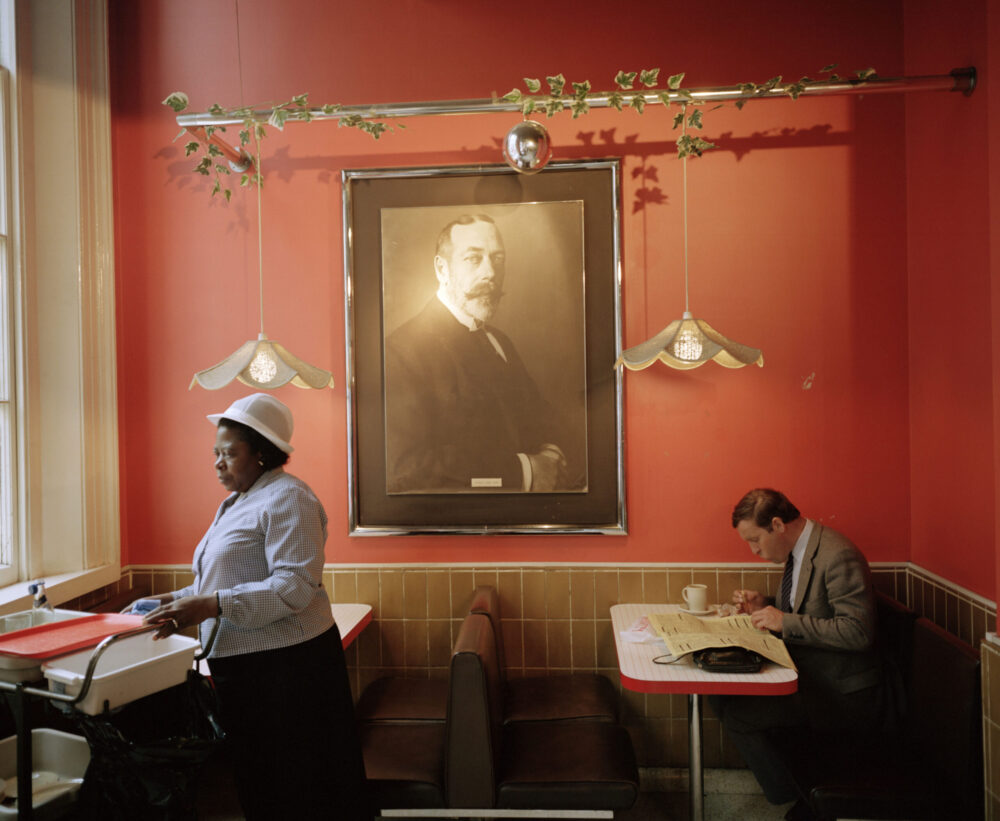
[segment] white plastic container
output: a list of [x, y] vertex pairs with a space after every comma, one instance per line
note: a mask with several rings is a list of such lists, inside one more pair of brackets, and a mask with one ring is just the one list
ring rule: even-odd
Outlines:
[[[91, 756], [87, 741], [80, 736], [51, 729], [34, 729], [32, 733], [32, 770], [54, 772], [61, 779], [83, 778]], [[75, 802], [80, 784], [71, 784], [63, 788], [47, 790], [38, 794], [33, 803], [35, 820], [40, 821], [61, 815], [67, 806]], [[17, 768], [16, 735], [0, 740], [0, 777], [10, 783], [16, 783]], [[0, 818], [16, 818], [18, 814], [17, 806], [6, 806], [0, 803]]]
[[[86, 612], [57, 609], [50, 611], [46, 609], [33, 609], [0, 616], [0, 634], [80, 617], [92, 615]], [[42, 679], [39, 660], [0, 655], [0, 680], [11, 682], [30, 681]]]
[[[110, 710], [182, 682], [193, 665], [194, 656], [199, 647], [198, 640], [180, 635], [172, 635], [154, 642], [150, 632], [126, 638], [110, 646], [102, 655], [97, 665], [90, 688], [85, 698], [74, 706], [77, 710], [94, 716], [103, 712], [106, 700]], [[75, 695], [80, 692], [89, 662], [96, 649], [92, 648], [44, 663], [41, 668], [51, 691]]]

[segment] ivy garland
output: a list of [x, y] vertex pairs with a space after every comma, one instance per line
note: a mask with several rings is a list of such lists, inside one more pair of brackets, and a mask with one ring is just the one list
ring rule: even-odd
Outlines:
[[[569, 92], [564, 74], [544, 77], [549, 93], [542, 93], [542, 81], [535, 78], [523, 78], [526, 94], [516, 87], [498, 99], [503, 102], [520, 104], [522, 114], [526, 117], [534, 113], [543, 113], [550, 118], [568, 108], [575, 119], [590, 112], [591, 85], [589, 81], [571, 82]], [[267, 136], [267, 125], [282, 130], [287, 121], [309, 122], [315, 118], [314, 109], [308, 106], [308, 94], [299, 94], [284, 102], [227, 108], [216, 103], [209, 107], [208, 114], [240, 120], [239, 143], [243, 150], [253, 140], [259, 148], [259, 141]], [[226, 131], [226, 126], [204, 126], [205, 140], [192, 139], [185, 143], [185, 156], [200, 155], [193, 171], [207, 177], [215, 177], [210, 195], [222, 194], [228, 203], [232, 195], [228, 182], [232, 172], [223, 152], [209, 140], [214, 133]], [[654, 68], [633, 72], [619, 71], [614, 79], [615, 89], [601, 94], [619, 112], [630, 108], [642, 115], [647, 104], [645, 89], [656, 89], [659, 83], [660, 68]], [[685, 125], [689, 128], [703, 130], [703, 102], [694, 98], [691, 91], [682, 87], [684, 72], [669, 76], [666, 87], [656, 92], [656, 99], [665, 106], [678, 105], [682, 108], [673, 118], [673, 130]], [[873, 68], [856, 71], [853, 78], [840, 77], [834, 71], [838, 64], [831, 64], [820, 70], [827, 77], [820, 81], [805, 77], [785, 87], [785, 94], [796, 100], [809, 86], [822, 82], [847, 82], [859, 84], [878, 78]], [[358, 129], [378, 140], [385, 133], [407, 128], [402, 122], [394, 125], [358, 114], [338, 117], [338, 126]], [[751, 99], [769, 96], [783, 81], [779, 75], [761, 84], [749, 82], [738, 84], [742, 97], [732, 103], [739, 111]], [[684, 129], [676, 141], [678, 158], [701, 155], [716, 145]], [[177, 114], [189, 106], [188, 94], [175, 91], [162, 101]], [[255, 165], [254, 173], [242, 173], [240, 187], [263, 184]], [[341, 104], [325, 104], [318, 109], [322, 114], [331, 115], [343, 110]], [[266, 124], [258, 121], [254, 113], [259, 110], [271, 110]], [[712, 107], [709, 112], [725, 107], [725, 102]]]

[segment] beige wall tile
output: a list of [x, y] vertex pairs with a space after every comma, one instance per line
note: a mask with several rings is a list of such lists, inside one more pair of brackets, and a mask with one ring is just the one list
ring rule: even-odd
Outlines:
[[593, 670], [597, 668], [597, 660], [595, 638], [595, 622], [591, 620], [573, 620], [571, 624], [572, 642], [572, 650], [571, 665], [574, 670]]
[[374, 618], [379, 619], [383, 617], [380, 607], [379, 596], [379, 574], [377, 570], [359, 570], [356, 575], [357, 593], [357, 602], [367, 604], [373, 607], [374, 614]]
[[519, 619], [523, 618], [522, 585], [521, 581], [522, 575], [520, 570], [501, 570], [498, 574], [498, 591], [500, 602], [502, 618]]
[[405, 619], [426, 619], [428, 615], [427, 574], [425, 570], [412, 570], [408, 569], [403, 572], [403, 595], [404, 599], [403, 610]]
[[354, 570], [334, 570], [331, 575], [332, 581], [332, 592], [331, 597], [334, 602], [348, 603], [357, 602], [358, 598], [357, 572]]
[[400, 619], [404, 617], [403, 573], [398, 570], [384, 569], [379, 571], [379, 610], [381, 619]]
[[603, 669], [613, 668], [618, 670], [618, 660], [612, 624], [609, 620], [601, 620], [595, 621], [595, 634], [597, 658], [597, 666]]
[[570, 573], [571, 614], [573, 619], [593, 619], [595, 615], [595, 577], [593, 572], [588, 570], [574, 571]]
[[427, 572], [427, 614], [430, 619], [449, 619], [452, 615], [450, 575], [448, 571], [432, 571]]
[[570, 619], [570, 575], [567, 571], [546, 571], [545, 578], [545, 591], [546, 619]]
[[608, 613], [612, 605], [621, 603], [619, 594], [618, 571], [597, 570], [595, 574], [595, 611], [598, 618], [602, 618], [604, 614]]
[[424, 620], [408, 620], [403, 623], [403, 630], [405, 650], [404, 663], [407, 668], [420, 668], [425, 669], [429, 667], [428, 622]]
[[545, 669], [547, 664], [547, 634], [545, 620], [524, 620], [523, 625], [523, 637], [524, 643], [523, 652], [525, 669], [532, 668]]
[[641, 571], [625, 570], [619, 571], [619, 603], [639, 603], [644, 601], [643, 596], [643, 580]]
[[655, 568], [643, 571], [643, 601], [647, 603], [667, 603], [668, 597], [667, 572], [663, 569]]
[[567, 620], [550, 620], [546, 623], [547, 643], [547, 668], [568, 671], [572, 666], [572, 655], [571, 622]]
[[718, 592], [717, 598], [710, 600], [710, 603], [728, 603], [732, 601], [733, 592], [738, 589], [743, 589], [741, 571], [727, 570], [720, 570], [718, 574], [717, 588]]
[[525, 665], [524, 657], [523, 620], [510, 620], [504, 619], [502, 623], [502, 629], [505, 663], [508, 668], [523, 669]]
[[378, 624], [380, 628], [381, 650], [380, 665], [385, 669], [405, 667], [405, 648], [404, 621], [382, 621]]
[[522, 576], [523, 602], [523, 614], [525, 619], [544, 619], [546, 615], [545, 587], [546, 583], [544, 570], [524, 569]]
[[464, 569], [451, 571], [451, 594], [452, 616], [456, 618], [464, 618], [468, 611], [475, 588], [475, 578], [472, 572]]

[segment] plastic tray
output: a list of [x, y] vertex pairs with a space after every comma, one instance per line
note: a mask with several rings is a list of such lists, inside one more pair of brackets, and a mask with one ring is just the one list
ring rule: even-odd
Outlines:
[[[91, 755], [87, 741], [81, 736], [50, 729], [34, 729], [32, 733], [32, 771], [46, 770], [54, 772], [62, 778], [82, 778], [88, 766]], [[67, 806], [75, 802], [80, 785], [74, 784], [62, 789], [44, 792], [38, 795], [33, 803], [35, 820], [40, 821], [61, 815]], [[0, 777], [11, 782], [16, 781], [17, 766], [16, 735], [0, 740]], [[18, 814], [17, 805], [0, 804], [0, 818], [15, 818]]]
[[[186, 679], [187, 670], [193, 668], [194, 656], [199, 647], [199, 640], [179, 635], [172, 635], [154, 642], [151, 633], [144, 633], [133, 637], [126, 638], [110, 646], [98, 661], [89, 691], [83, 700], [74, 705], [77, 710], [92, 715], [103, 713], [105, 702], [110, 710], [182, 682]], [[73, 695], [79, 694], [93, 652], [89, 650], [60, 658], [42, 664], [41, 671], [48, 681], [49, 691]]]
[[[90, 616], [94, 615], [83, 611], [56, 609], [51, 611], [46, 609], [33, 609], [0, 616], [0, 634], [8, 635], [42, 625]], [[42, 678], [38, 659], [0, 655], [0, 680], [11, 682], [30, 681]]]
[[118, 614], [87, 614], [79, 618], [52, 622], [0, 635], [0, 656], [9, 656], [23, 659], [44, 660], [71, 653], [81, 649], [94, 646], [108, 636], [142, 627], [142, 617]]

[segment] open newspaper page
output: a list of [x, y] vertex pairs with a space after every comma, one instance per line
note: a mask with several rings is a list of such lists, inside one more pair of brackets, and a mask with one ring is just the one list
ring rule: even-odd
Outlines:
[[703, 649], [734, 646], [753, 651], [777, 664], [795, 670], [795, 666], [783, 641], [769, 632], [758, 630], [753, 626], [749, 615], [743, 614], [722, 618], [703, 619], [686, 613], [649, 614], [649, 622], [664, 641], [671, 654], [677, 657]]

